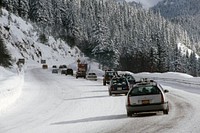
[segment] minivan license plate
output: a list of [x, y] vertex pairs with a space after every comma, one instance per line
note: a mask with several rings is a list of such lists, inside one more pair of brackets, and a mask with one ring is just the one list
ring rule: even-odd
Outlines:
[[122, 87], [118, 87], [117, 90], [122, 90]]
[[142, 100], [142, 104], [149, 104], [150, 103], [149, 100]]

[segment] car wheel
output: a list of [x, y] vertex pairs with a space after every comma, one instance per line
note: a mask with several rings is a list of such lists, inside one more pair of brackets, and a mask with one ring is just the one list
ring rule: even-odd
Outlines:
[[104, 87], [106, 84], [106, 82], [103, 82]]
[[112, 94], [109, 90], [109, 96], [112, 96]]
[[168, 114], [168, 110], [163, 110], [163, 114]]
[[167, 109], [163, 110], [163, 114], [168, 114], [169, 110], [169, 105], [167, 103]]
[[131, 117], [132, 115], [133, 114], [129, 111], [127, 111], [127, 117]]

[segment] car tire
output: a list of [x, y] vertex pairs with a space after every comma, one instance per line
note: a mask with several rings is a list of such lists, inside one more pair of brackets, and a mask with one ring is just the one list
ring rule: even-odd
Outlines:
[[133, 114], [129, 111], [127, 111], [127, 117], [131, 117], [132, 115]]
[[167, 116], [168, 112], [168, 108], [167, 110], [163, 110], [163, 114], [166, 114]]
[[104, 87], [106, 84], [106, 82], [103, 82]]
[[112, 96], [112, 94], [109, 90], [109, 96]]
[[167, 103], [167, 109], [163, 110], [163, 114], [168, 114], [169, 110], [169, 105]]

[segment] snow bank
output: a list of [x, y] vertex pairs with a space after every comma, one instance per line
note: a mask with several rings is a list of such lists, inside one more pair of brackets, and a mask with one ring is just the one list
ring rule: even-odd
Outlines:
[[7, 107], [8, 107], [13, 103], [14, 103], [19, 96], [20, 96], [22, 87], [23, 86], [24, 78], [23, 73], [13, 73], [1, 67], [0, 68], [0, 74], [1, 72], [0, 81], [1, 86], [0, 91], [0, 114], [5, 111]]
[[139, 80], [141, 78], [146, 78], [156, 80], [171, 81], [179, 82], [180, 83], [191, 84], [196, 85], [200, 85], [199, 81], [200, 79], [200, 77], [194, 77], [190, 75], [183, 73], [174, 72], [158, 73], [154, 73], [145, 72], [141, 73], [137, 73], [137, 74], [132, 73], [133, 75], [136, 79], [137, 80]]

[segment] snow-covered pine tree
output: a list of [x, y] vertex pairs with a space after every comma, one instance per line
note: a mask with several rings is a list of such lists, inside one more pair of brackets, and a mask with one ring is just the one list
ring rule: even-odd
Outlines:
[[40, 31], [43, 33], [46, 33], [48, 28], [49, 22], [51, 22], [50, 19], [53, 19], [49, 17], [49, 15], [46, 4], [47, 1], [45, 0], [30, 0], [29, 3], [30, 10], [29, 12], [29, 16], [30, 20], [33, 20], [31, 21], [36, 22], [41, 29]]
[[12, 66], [11, 60], [11, 56], [8, 50], [7, 49], [6, 45], [3, 40], [1, 36], [0, 38], [0, 66], [7, 67], [8, 67]]
[[200, 58], [198, 58], [197, 61], [197, 76], [200, 76]]
[[18, 10], [17, 8], [18, 12], [18, 14], [21, 18], [22, 17], [26, 19], [28, 18], [29, 7], [28, 0], [18, 0], [17, 3], [18, 1], [18, 6], [17, 4]]
[[189, 61], [190, 65], [189, 63], [190, 67], [190, 74], [194, 76], [197, 76], [197, 60], [196, 55], [193, 51], [190, 55]]
[[0, 17], [2, 14], [2, 7], [3, 5], [2, 0], [0, 0]]

